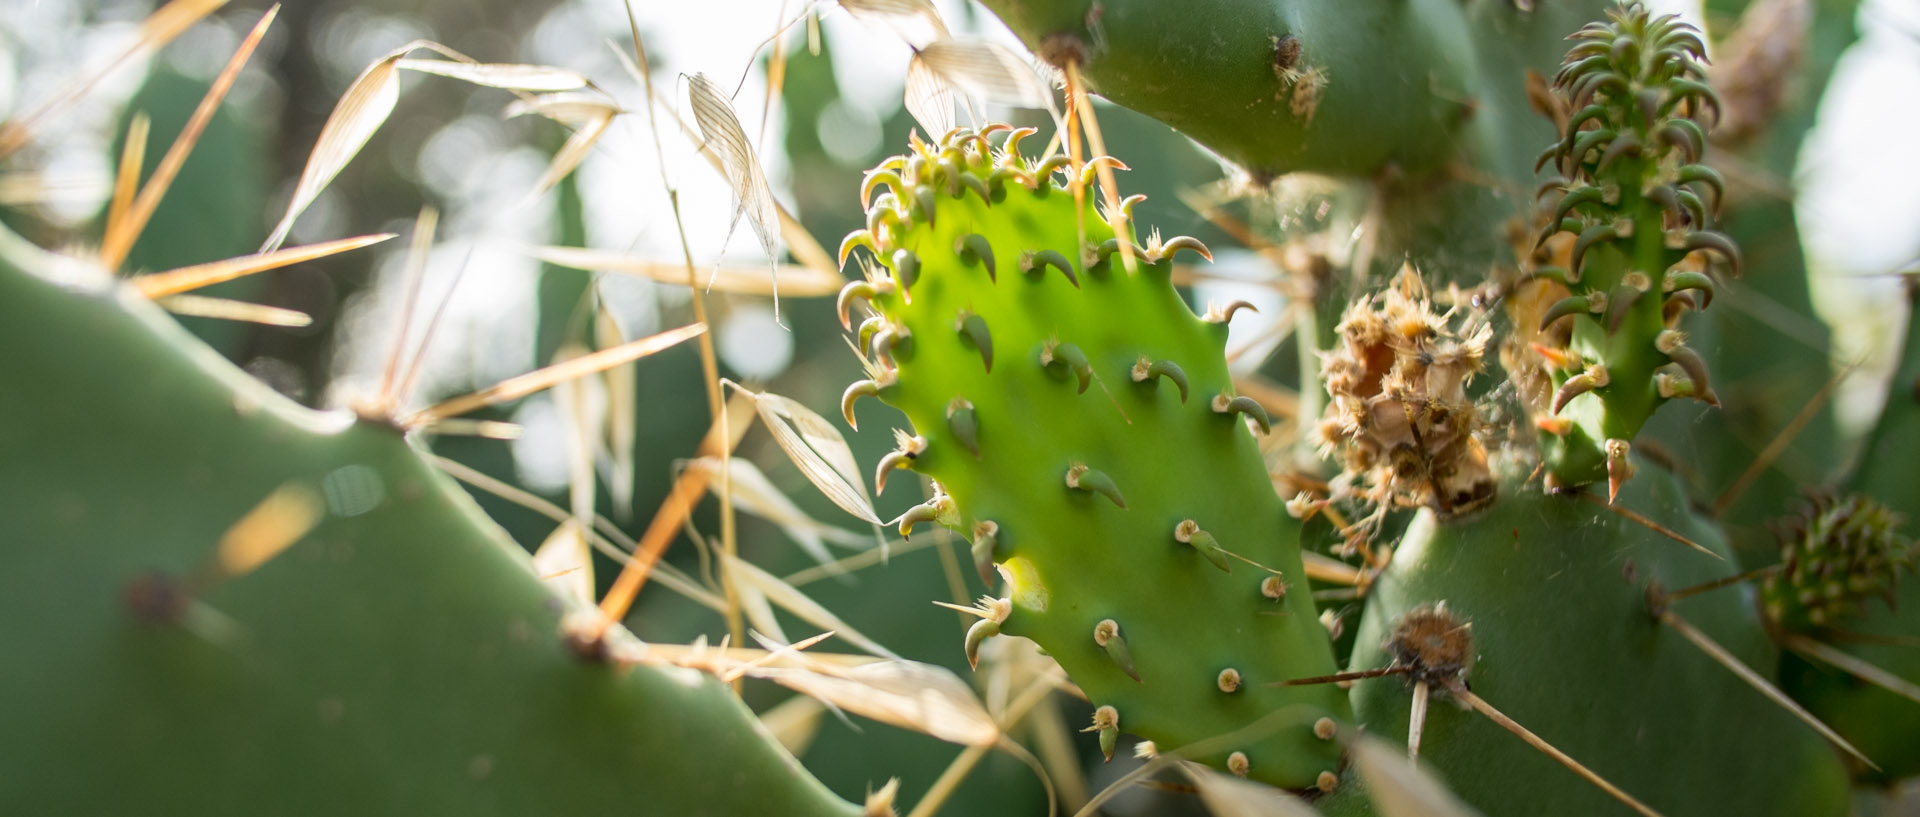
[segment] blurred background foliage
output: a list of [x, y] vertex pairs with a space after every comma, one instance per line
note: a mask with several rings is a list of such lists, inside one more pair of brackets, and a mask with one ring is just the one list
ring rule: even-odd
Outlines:
[[[398, 110], [294, 227], [291, 244], [394, 231], [404, 237], [367, 249], [223, 285], [207, 293], [303, 311], [313, 323], [300, 329], [182, 318], [225, 356], [294, 400], [337, 407], [365, 392], [396, 327], [406, 238], [424, 206], [439, 208], [442, 226], [427, 269], [424, 304], [447, 301], [425, 364], [421, 405], [551, 362], [570, 345], [593, 344], [598, 314], [627, 338], [692, 321], [686, 287], [612, 274], [597, 275], [536, 262], [527, 250], [542, 245], [585, 246], [678, 263], [677, 227], [644, 117], [646, 97], [613, 50], [628, 48], [628, 21], [618, 0], [295, 0], [280, 9], [278, 21], [209, 128], [126, 264], [151, 271], [252, 253], [284, 208], [316, 137], [344, 89], [370, 63], [402, 43], [423, 37], [483, 61], [541, 63], [583, 71], [635, 116], [621, 116], [577, 172], [544, 196], [525, 195], [568, 133], [540, 117], [503, 118], [506, 93], [430, 76], [406, 75]], [[794, 20], [799, 2], [636, 3], [661, 93], [685, 112], [685, 76], [704, 71], [726, 89], [740, 83], [734, 104], [756, 138], [777, 195], [812, 235], [828, 248], [862, 223], [855, 197], [862, 171], [906, 143], [912, 121], [899, 102], [907, 47], [827, 6], [817, 23], [801, 22], [768, 41], [779, 20]], [[1863, 276], [1894, 268], [1920, 250], [1920, 154], [1892, 146], [1919, 131], [1913, 89], [1920, 88], [1920, 9], [1892, 0], [1866, 4], [1862, 35], [1822, 108], [1821, 117], [1851, 116], [1866, 124], [1836, 126], [1823, 120], [1801, 157], [1800, 190], [1838, 203], [1799, 225], [1823, 276]], [[631, 377], [599, 381], [566, 404], [550, 394], [487, 410], [478, 416], [518, 424], [519, 439], [444, 436], [432, 442], [435, 453], [567, 507], [568, 434], [616, 412], [633, 418], [630, 451], [598, 452], [595, 509], [636, 535], [662, 502], [710, 422], [698, 359], [692, 343], [631, 368]], [[130, 120], [139, 111], [152, 119], [145, 166], [153, 167], [266, 1], [237, 0], [151, 58], [116, 71], [80, 106], [39, 134], [9, 169], [0, 216], [12, 229], [47, 247], [97, 238], [114, 157]], [[1335, 190], [1307, 179], [1276, 195], [1229, 201], [1235, 182], [1217, 161], [1162, 124], [1108, 105], [1099, 110], [1108, 150], [1131, 163], [1121, 187], [1149, 199], [1135, 214], [1141, 224], [1199, 237], [1220, 254], [1220, 277], [1248, 283], [1211, 283], [1193, 295], [1279, 306], [1270, 267], [1191, 205], [1219, 199], [1227, 222], [1316, 226]], [[928, 599], [963, 601], [983, 590], [945, 537], [900, 547], [884, 563], [802, 588], [859, 630], [904, 655], [970, 676], [959, 648], [964, 625]], [[708, 296], [723, 377], [764, 387], [810, 406], [830, 407], [857, 368], [823, 299], [767, 298], [719, 293]], [[0, 0], [0, 113], [18, 113], [124, 46], [153, 5], [142, 0]], [[812, 738], [794, 746], [821, 780], [849, 799], [897, 775], [901, 802], [917, 802], [960, 749], [873, 722], [815, 714]], [[730, 234], [730, 190], [669, 120], [661, 122], [666, 177], [678, 192], [689, 250], [702, 270], [766, 263], [744, 228]], [[1033, 772], [1001, 753], [960, 785], [948, 813], [1036, 813], [1043, 794]], [[643, 640], [719, 639], [727, 634], [721, 616], [654, 585], [628, 623]], [[1814, 287], [1828, 313], [1848, 316], [1836, 339], [1855, 354], [1867, 356], [1899, 318], [1871, 307], [1888, 282]], [[760, 430], [750, 431], [739, 453], [764, 471], [774, 487], [819, 521], [842, 528], [850, 521], [815, 491]], [[737, 538], [742, 556], [778, 576], [813, 565], [780, 526], [742, 514]], [[1235, 348], [1275, 384], [1298, 382], [1294, 349], [1259, 340], [1271, 324], [1235, 322]], [[488, 513], [531, 550], [553, 533], [553, 520], [486, 491], [474, 491]], [[1012, 42], [995, 19], [964, 1], [938, 3], [956, 31]], [[894, 445], [883, 428], [847, 433], [858, 462], [874, 462]], [[717, 536], [718, 504], [709, 496], [686, 525], [690, 540]], [[677, 542], [667, 561], [692, 575], [711, 573], [698, 547]], [[909, 479], [878, 499], [883, 518], [923, 498]], [[1085, 711], [1048, 711], [1033, 720], [1056, 737], [1088, 718]], [[1842, 426], [1857, 431], [1865, 419], [1847, 405], [1877, 405], [1870, 383], [1841, 406]], [[767, 710], [787, 696], [770, 687], [747, 688], [748, 702]], [[1165, 795], [1142, 791], [1109, 809], [1123, 814]], [[854, 530], [834, 541], [872, 545], [880, 533]], [[782, 63], [783, 86], [769, 103], [769, 65]], [[1736, 15], [1741, 4], [1714, 4], [1707, 22]], [[1846, 141], [1840, 131], [1882, 134], [1880, 144]], [[617, 572], [603, 560], [599, 591]]]

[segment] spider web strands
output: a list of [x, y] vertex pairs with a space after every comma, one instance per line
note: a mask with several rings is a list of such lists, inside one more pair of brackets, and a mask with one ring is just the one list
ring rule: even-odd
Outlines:
[[1721, 518], [1732, 505], [1772, 464], [1800, 432], [1815, 418], [1837, 389], [1858, 365], [1857, 361], [1847, 365], [1833, 375], [1823, 387], [1814, 395], [1735, 480], [1714, 502], [1711, 511], [1713, 518]]
[[1645, 817], [1662, 817], [1659, 813], [1612, 784], [1591, 770], [1509, 717], [1467, 689], [1456, 679], [1447, 685], [1448, 692], [1467, 705], [1586, 780], [1606, 793]]
[[1607, 509], [1612, 512], [1699, 552], [1718, 560], [1725, 561], [1723, 556], [1669, 528], [1643, 515], [1629, 509], [1602, 500], [1596, 495], [1581, 491], [1579, 495], [1586, 501]]

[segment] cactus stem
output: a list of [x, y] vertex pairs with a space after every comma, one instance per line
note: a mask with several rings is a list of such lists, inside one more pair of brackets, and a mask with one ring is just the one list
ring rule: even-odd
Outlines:
[[1224, 392], [1213, 398], [1211, 408], [1217, 413], [1226, 415], [1243, 414], [1254, 421], [1259, 427], [1263, 435], [1271, 433], [1271, 419], [1265, 409], [1258, 402], [1247, 396], [1230, 396]]
[[991, 586], [993, 582], [993, 568], [999, 530], [998, 522], [983, 520], [975, 524], [970, 548], [970, 552], [983, 583]]
[[978, 459], [980, 455], [978, 443], [978, 430], [975, 409], [971, 402], [962, 397], [956, 397], [950, 402], [946, 412], [949, 428], [957, 441]]
[[1119, 716], [1116, 709], [1110, 705], [1104, 705], [1097, 708], [1094, 713], [1091, 726], [1082, 732], [1097, 732], [1100, 747], [1106, 762], [1110, 762], [1114, 753], [1119, 732]]
[[1097, 623], [1093, 632], [1094, 641], [1123, 673], [1137, 682], [1141, 680], [1135, 668], [1128, 644], [1120, 632], [1118, 623], [1110, 617]]
[[1068, 470], [1065, 477], [1065, 483], [1069, 488], [1097, 493], [1108, 498], [1117, 506], [1124, 509], [1128, 506], [1117, 487], [1109, 476], [1100, 471], [1091, 469], [1083, 464], [1074, 464]]
[[1019, 260], [1019, 267], [1023, 272], [1036, 275], [1043, 275], [1046, 267], [1051, 266], [1060, 270], [1075, 288], [1081, 286], [1069, 260], [1057, 251], [1053, 250], [1023, 252]]
[[1630, 442], [1624, 439], [1612, 438], [1605, 441], [1604, 447], [1605, 451], [1607, 479], [1609, 491], [1608, 505], [1616, 500], [1621, 486], [1634, 475], [1635, 467], [1629, 459], [1631, 447]]
[[1241, 673], [1235, 668], [1229, 667], [1220, 671], [1216, 678], [1216, 686], [1223, 693], [1232, 694], [1238, 691], [1242, 683]]
[[1224, 572], [1231, 572], [1231, 567], [1225, 551], [1211, 534], [1204, 530], [1192, 519], [1186, 519], [1175, 525], [1174, 538], [1180, 543], [1190, 545], [1210, 562]]
[[1556, 393], [1553, 399], [1550, 413], [1557, 415], [1573, 398], [1597, 388], [1606, 386], [1611, 382], [1607, 367], [1597, 363], [1590, 366], [1583, 372], [1569, 378]]
[[1182, 404], [1187, 402], [1189, 395], [1189, 382], [1184, 370], [1170, 360], [1154, 361], [1142, 355], [1131, 370], [1132, 380], [1137, 383], [1148, 383], [1157, 378], [1163, 377], [1176, 385], [1179, 391]]
[[1575, 242], [1570, 261], [1569, 269], [1576, 277], [1580, 274], [1584, 258], [1587, 252], [1594, 244], [1605, 241], [1612, 241], [1624, 238], [1615, 226], [1607, 224], [1599, 224], [1588, 227], [1580, 233]]
[[1229, 755], [1226, 765], [1230, 772], [1240, 777], [1247, 777], [1250, 772], [1250, 762], [1246, 754], [1240, 751], [1235, 751]]
[[962, 312], [956, 322], [956, 331], [972, 344], [973, 348], [981, 355], [986, 372], [991, 373], [993, 359], [993, 345], [990, 331], [984, 318], [980, 315], [968, 312]]
[[955, 249], [962, 261], [968, 264], [980, 263], [984, 266], [991, 282], [997, 282], [997, 273], [995, 260], [991, 245], [986, 237], [978, 233], [972, 233], [956, 239]]
[[879, 390], [884, 384], [872, 379], [864, 379], [851, 384], [843, 393], [841, 404], [843, 415], [850, 428], [857, 430], [857, 424], [855, 416], [855, 404], [860, 397], [877, 397]]

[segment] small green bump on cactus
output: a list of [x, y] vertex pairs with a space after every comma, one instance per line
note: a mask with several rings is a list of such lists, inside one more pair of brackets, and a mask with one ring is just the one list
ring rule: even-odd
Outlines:
[[973, 349], [978, 352], [988, 373], [992, 372], [993, 356], [993, 343], [990, 330], [984, 318], [976, 314], [962, 311], [956, 322], [956, 329]]
[[894, 251], [890, 260], [890, 265], [902, 291], [910, 302], [911, 299], [911, 289], [918, 280], [920, 265], [920, 260], [914, 253], [906, 249], [902, 248]]
[[956, 397], [949, 405], [947, 411], [948, 427], [955, 437], [977, 460], [980, 456], [976, 413], [972, 403], [964, 398]]
[[1184, 519], [1175, 527], [1174, 537], [1177, 542], [1188, 545], [1223, 572], [1231, 572], [1231, 565], [1225, 551], [1217, 542], [1212, 534], [1205, 531], [1192, 519]]
[[1138, 683], [1140, 678], [1135, 666], [1131, 652], [1117, 622], [1110, 618], [1102, 620], [1095, 625], [1093, 632], [1093, 640], [1122, 672]]
[[1762, 603], [1769, 619], [1779, 626], [1800, 631], [1832, 626], [1862, 611], [1868, 599], [1879, 597], [1892, 607], [1896, 583], [1902, 572], [1914, 569], [1920, 550], [1899, 531], [1905, 518], [1872, 498], [1856, 494], [1842, 499], [1824, 495], [1813, 496], [1803, 511], [1790, 519], [1779, 533], [1782, 542], [1780, 567], [1761, 586]]
[[1656, 338], [1655, 347], [1684, 371], [1692, 385], [1697, 398], [1713, 406], [1719, 406], [1719, 399], [1712, 388], [1705, 363], [1695, 351], [1685, 345], [1685, 335], [1675, 330], [1664, 330]]
[[1084, 394], [1090, 385], [1093, 375], [1091, 364], [1086, 355], [1078, 346], [1070, 343], [1059, 343], [1050, 340], [1042, 346], [1039, 356], [1041, 365], [1061, 377], [1071, 374], [1077, 380], [1077, 393]]
[[1051, 267], [1057, 268], [1076, 289], [1081, 285], [1070, 261], [1058, 251], [1048, 249], [1036, 251], [1031, 250], [1021, 253], [1018, 265], [1022, 271], [1036, 278], [1044, 276], [1046, 268]]
[[986, 639], [992, 637], [1000, 635], [1001, 629], [1001, 622], [991, 619], [982, 619], [970, 627], [965, 635], [964, 648], [965, 655], [969, 663], [970, 668], [977, 669], [980, 648]]
[[1267, 412], [1258, 402], [1247, 396], [1234, 396], [1224, 391], [1215, 396], [1211, 402], [1211, 408], [1216, 413], [1230, 416], [1243, 415], [1259, 426], [1261, 435], [1271, 434], [1271, 419]]
[[1082, 188], [1091, 189], [1098, 180], [1098, 171], [1103, 167], [1123, 171], [1132, 170], [1129, 166], [1115, 157], [1103, 155], [1090, 159], [1082, 166], [1079, 177]]
[[982, 264], [987, 272], [990, 281], [997, 282], [996, 266], [991, 244], [985, 236], [977, 233], [971, 233], [956, 239], [956, 252], [964, 263], [969, 265]]
[[1072, 489], [1100, 494], [1122, 509], [1127, 507], [1126, 502], [1111, 477], [1103, 472], [1092, 469], [1083, 464], [1074, 464], [1066, 471], [1065, 484]]
[[1110, 762], [1115, 750], [1119, 733], [1119, 716], [1117, 711], [1112, 705], [1103, 705], [1095, 709], [1091, 726], [1082, 732], [1097, 732], [1099, 746], [1105, 762]]
[[999, 524], [989, 520], [983, 520], [974, 525], [970, 546], [970, 553], [982, 582], [991, 585], [993, 581], [993, 570], [998, 547]]
[[875, 315], [862, 322], [857, 331], [857, 348], [865, 351], [870, 355], [875, 355], [873, 343], [874, 337], [883, 329], [889, 326], [890, 322], [885, 316]]
[[1554, 323], [1559, 319], [1589, 312], [1591, 303], [1590, 297], [1583, 295], [1572, 295], [1555, 302], [1542, 317], [1539, 324], [1538, 331], [1544, 333]]
[[1151, 385], [1157, 382], [1157, 378], [1164, 378], [1173, 383], [1178, 388], [1181, 403], [1185, 405], [1189, 396], [1189, 381], [1184, 371], [1176, 364], [1169, 360], [1155, 361], [1142, 355], [1130, 371], [1133, 382]]
[[1687, 270], [1675, 270], [1667, 273], [1664, 284], [1664, 291], [1671, 293], [1694, 291], [1701, 293], [1701, 299], [1697, 308], [1704, 309], [1710, 305], [1716, 292], [1716, 287], [1711, 278], [1704, 273]]

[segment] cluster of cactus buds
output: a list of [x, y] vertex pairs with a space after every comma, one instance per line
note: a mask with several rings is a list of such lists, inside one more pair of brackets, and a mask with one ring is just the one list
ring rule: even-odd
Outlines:
[[1017, 148], [1032, 130], [993, 126], [977, 131], [958, 129], [882, 163], [862, 184], [868, 225], [841, 243], [842, 260], [863, 251], [862, 277], [844, 287], [837, 305], [869, 375], [846, 390], [842, 409], [851, 425], [862, 397], [873, 397], [904, 412], [913, 425], [879, 463], [876, 482], [898, 481], [904, 469], [931, 479], [933, 497], [894, 520], [904, 535], [928, 522], [968, 535], [981, 579], [1005, 578], [1006, 590], [983, 599], [963, 644], [969, 661], [978, 662], [983, 641], [1003, 635], [1031, 638], [1057, 660], [1097, 708], [1093, 731], [1104, 754], [1112, 755], [1122, 729], [1171, 748], [1235, 732], [1272, 712], [1293, 708], [1313, 715], [1295, 728], [1270, 731], [1194, 759], [1280, 786], [1305, 790], [1337, 779], [1339, 755], [1332, 724], [1351, 719], [1341, 691], [1270, 684], [1334, 670], [1333, 654], [1308, 593], [1287, 593], [1288, 582], [1303, 581], [1298, 528], [1271, 487], [1256, 439], [1272, 426], [1261, 404], [1235, 391], [1225, 363], [1226, 321], [1241, 305], [1197, 315], [1172, 285], [1170, 258], [1184, 250], [1208, 258], [1206, 247], [1189, 237], [1134, 239], [1129, 223], [1137, 195], [1099, 208], [1092, 187], [1097, 169], [1126, 169], [1113, 159], [1026, 158]]
[[1364, 297], [1349, 307], [1337, 329], [1341, 342], [1327, 357], [1322, 370], [1331, 400], [1317, 432], [1326, 453], [1340, 452], [1344, 469], [1335, 483], [1335, 496], [1352, 492], [1384, 509], [1391, 505], [1426, 505], [1446, 518], [1478, 509], [1495, 499], [1495, 479], [1489, 467], [1485, 444], [1478, 436], [1483, 422], [1465, 387], [1482, 369], [1491, 327], [1474, 315], [1452, 326], [1454, 313], [1435, 314], [1424, 284], [1409, 265], [1380, 297]]
[[1898, 531], [1903, 517], [1868, 496], [1854, 495], [1843, 499], [1816, 494], [1802, 513], [1788, 520], [1779, 532], [1782, 542], [1780, 567], [1761, 584], [1764, 611], [1772, 622], [1793, 629], [1829, 626], [1858, 611], [1869, 598], [1880, 597], [1891, 606], [1900, 572], [1911, 569], [1920, 555], [1920, 548]]
[[1612, 22], [1595, 22], [1572, 35], [1576, 42], [1553, 81], [1556, 92], [1571, 110], [1563, 134], [1540, 155], [1538, 166], [1556, 173], [1541, 189], [1547, 223], [1536, 244], [1563, 250], [1557, 263], [1534, 268], [1527, 286], [1544, 288], [1551, 296], [1518, 299], [1545, 307], [1516, 312], [1516, 335], [1529, 336], [1517, 358], [1548, 373], [1546, 378], [1515, 375], [1518, 383], [1538, 382], [1542, 392], [1526, 396], [1541, 438], [1549, 485], [1567, 490], [1606, 478], [1611, 497], [1631, 474], [1630, 443], [1659, 404], [1680, 396], [1718, 405], [1706, 366], [1675, 326], [1684, 313], [1706, 307], [1716, 290], [1707, 256], [1715, 256], [1738, 275], [1741, 257], [1730, 238], [1709, 228], [1723, 188], [1719, 175], [1701, 161], [1706, 142], [1704, 118], [1718, 115], [1718, 100], [1703, 78], [1703, 44], [1694, 29], [1670, 16], [1654, 17], [1636, 2], [1611, 11]]

